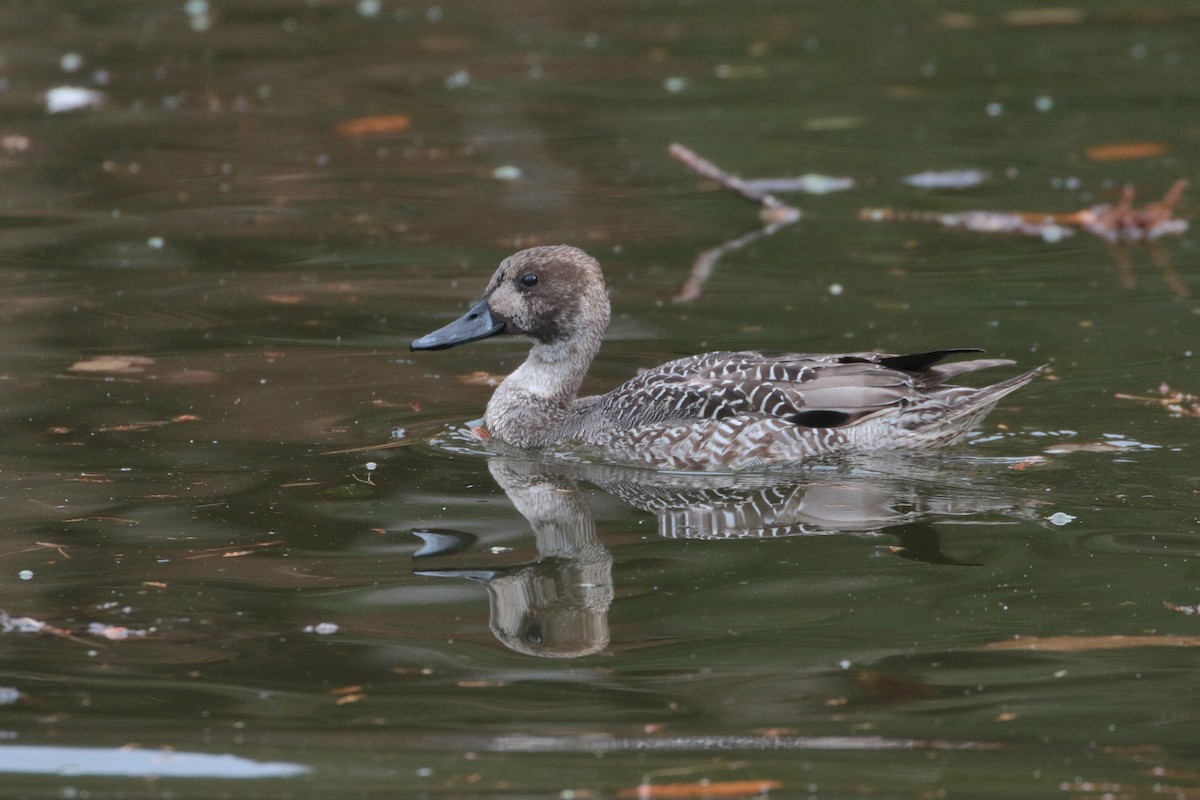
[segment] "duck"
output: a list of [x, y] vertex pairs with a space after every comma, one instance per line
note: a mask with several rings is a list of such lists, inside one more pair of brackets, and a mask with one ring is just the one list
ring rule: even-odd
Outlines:
[[972, 347], [903, 354], [869, 352], [809, 354], [751, 350], [710, 352], [673, 360], [639, 374], [605, 394], [579, 397], [579, 390], [609, 327], [611, 308], [603, 274], [597, 260], [575, 246], [559, 245], [528, 248], [503, 259], [480, 298], [462, 317], [410, 343], [411, 351], [441, 350], [499, 335], [523, 336], [533, 343], [526, 360], [500, 383], [487, 404], [484, 422], [489, 439], [524, 451], [584, 445], [615, 461], [671, 470], [720, 471], [805, 462], [825, 457], [941, 447], [960, 441], [1004, 397], [1030, 383], [1044, 369], [1043, 365], [985, 387], [950, 385], [952, 379], [975, 371], [1016, 364], [1011, 359], [977, 358], [945, 362], [950, 356], [983, 352]]

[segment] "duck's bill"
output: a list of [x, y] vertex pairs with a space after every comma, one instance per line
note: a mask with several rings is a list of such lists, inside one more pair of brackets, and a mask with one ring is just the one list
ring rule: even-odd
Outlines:
[[480, 301], [459, 319], [443, 327], [412, 342], [410, 346], [410, 350], [434, 350], [448, 348], [490, 337], [504, 331], [505, 323], [493, 320], [486, 298]]

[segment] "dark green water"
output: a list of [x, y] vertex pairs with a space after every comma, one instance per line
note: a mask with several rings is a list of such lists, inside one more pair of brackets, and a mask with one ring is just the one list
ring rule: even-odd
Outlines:
[[[4, 541], [0, 549], [0, 797], [633, 797], [639, 785], [711, 783], [710, 797], [762, 780], [779, 797], [1200, 797], [1199, 657], [1200, 537], [1197, 419], [1114, 397], [1170, 388], [1200, 394], [1200, 282], [1195, 233], [1120, 248], [1084, 233], [1056, 242], [906, 222], [860, 222], [859, 210], [1068, 212], [1117, 200], [1122, 184], [1136, 184], [1139, 205], [1196, 176], [1199, 11], [1188, 3], [1091, 3], [1054, 9], [1012, 4], [679, 2], [389, 4], [385, 3], [11, 3], [0, 7], [0, 248]], [[1051, 373], [1002, 404], [969, 443], [945, 454], [835, 465], [778, 475], [697, 480], [495, 457], [447, 432], [480, 414], [491, 389], [470, 376], [513, 369], [525, 351], [514, 341], [410, 355], [407, 342], [460, 314], [504, 255], [534, 242], [584, 246], [606, 266], [615, 322], [585, 389], [603, 392], [642, 367], [703, 349], [920, 350], [970, 345]], [[674, 303], [699, 254], [758, 229], [755, 208], [698, 179], [666, 153], [678, 141], [744, 176], [851, 176], [853, 191], [788, 198], [806, 218], [724, 254], [696, 300]], [[989, 176], [971, 189], [921, 189], [902, 183], [912, 173], [970, 168]], [[103, 91], [100, 108], [48, 114], [45, 93], [62, 85]], [[408, 117], [407, 129], [349, 136], [339, 124], [381, 114]], [[1142, 158], [1098, 159], [1089, 147], [1153, 143]]]

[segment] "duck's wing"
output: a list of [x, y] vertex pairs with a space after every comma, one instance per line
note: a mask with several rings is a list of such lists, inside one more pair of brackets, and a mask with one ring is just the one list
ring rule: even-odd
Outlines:
[[943, 393], [954, 394], [956, 387], [941, 387], [950, 378], [976, 370], [1015, 363], [1004, 359], [978, 359], [942, 364], [937, 363], [955, 353], [978, 351], [956, 349], [904, 355], [869, 353], [831, 354], [776, 354], [753, 351], [710, 353], [670, 362], [641, 374], [602, 398], [603, 416], [623, 428], [673, 421], [740, 417], [781, 419], [800, 426], [821, 428], [840, 427], [888, 409], [913, 405]]

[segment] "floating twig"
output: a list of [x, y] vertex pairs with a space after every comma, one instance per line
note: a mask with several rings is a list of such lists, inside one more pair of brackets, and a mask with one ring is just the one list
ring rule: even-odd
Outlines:
[[1128, 400], [1161, 407], [1173, 416], [1181, 416], [1200, 417], [1200, 396], [1172, 389], [1169, 385], [1164, 382], [1157, 388], [1158, 396], [1131, 395], [1120, 393], [1113, 395], [1119, 399]]
[[1049, 242], [1055, 242], [1073, 235], [1075, 231], [1063, 223], [1063, 215], [1043, 214], [1034, 214], [1022, 212], [1003, 212], [976, 210], [952, 213], [944, 213], [924, 211], [911, 211], [889, 208], [865, 208], [859, 211], [859, 219], [867, 221], [901, 221], [932, 222], [947, 227], [986, 233], [1000, 233], [1040, 237]]
[[1068, 217], [1071, 221], [1090, 233], [1112, 242], [1126, 242], [1143, 243], [1153, 241], [1165, 235], [1182, 235], [1188, 229], [1188, 221], [1174, 217], [1174, 211], [1179, 204], [1189, 181], [1182, 179], [1175, 182], [1160, 201], [1148, 203], [1139, 209], [1133, 206], [1136, 190], [1133, 185], [1126, 185], [1117, 204], [1102, 204], [1078, 211]]
[[674, 302], [689, 302], [700, 297], [705, 283], [714, 272], [721, 257], [728, 252], [742, 248], [754, 241], [773, 234], [781, 228], [798, 221], [803, 215], [801, 211], [785, 203], [769, 192], [785, 181], [793, 181], [784, 185], [793, 186], [807, 176], [797, 179], [765, 179], [748, 181], [727, 172], [683, 145], [674, 142], [669, 148], [669, 153], [701, 176], [714, 181], [743, 199], [761, 206], [759, 215], [765, 224], [761, 229], [741, 235], [700, 253], [695, 259], [690, 276], [673, 299]]
[[1178, 297], [1189, 297], [1190, 289], [1173, 268], [1169, 256], [1158, 241], [1161, 237], [1186, 233], [1189, 224], [1187, 220], [1175, 217], [1175, 212], [1189, 183], [1181, 179], [1174, 183], [1161, 200], [1150, 202], [1141, 207], [1134, 207], [1135, 187], [1126, 185], [1117, 204], [1101, 204], [1065, 214], [1029, 212], [1008, 212], [977, 210], [953, 213], [902, 210], [891, 208], [865, 208], [859, 211], [859, 219], [870, 221], [905, 221], [932, 222], [947, 227], [987, 233], [1002, 233], [1038, 237], [1048, 242], [1056, 242], [1073, 235], [1078, 228], [1109, 243], [1111, 255], [1117, 267], [1119, 280], [1125, 288], [1133, 288], [1137, 284], [1126, 245], [1137, 244], [1146, 246], [1167, 287]]
[[890, 208], [863, 208], [858, 218], [869, 221], [910, 221], [933, 222], [946, 226], [982, 232], [995, 232], [1034, 236], [1050, 241], [1057, 241], [1073, 234], [1072, 225], [1113, 243], [1148, 243], [1166, 235], [1182, 235], [1188, 229], [1188, 222], [1173, 215], [1189, 183], [1185, 180], [1177, 180], [1162, 199], [1139, 208], [1134, 207], [1135, 188], [1130, 185], [1125, 186], [1118, 204], [1101, 204], [1065, 214], [1034, 212], [1010, 212], [977, 210], [944, 214], [935, 212], [909, 211]]
[[674, 142], [669, 148], [669, 153], [701, 176], [714, 181], [724, 188], [736, 194], [747, 201], [761, 206], [760, 216], [767, 224], [795, 222], [803, 216], [801, 211], [785, 203], [766, 191], [739, 177], [725, 171], [685, 146]]
[[761, 238], [771, 235], [788, 223], [776, 222], [764, 227], [727, 241], [718, 246], [704, 251], [697, 256], [692, 267], [691, 274], [681, 287], [679, 293], [671, 299], [678, 303], [690, 302], [700, 297], [705, 284], [716, 268], [718, 261], [727, 253], [744, 247]]

